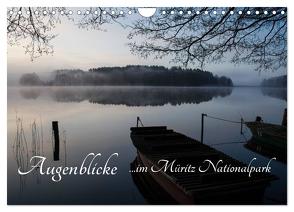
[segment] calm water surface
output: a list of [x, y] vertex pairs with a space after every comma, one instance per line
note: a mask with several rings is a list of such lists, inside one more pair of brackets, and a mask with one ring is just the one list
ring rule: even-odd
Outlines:
[[[201, 113], [237, 121], [242, 117], [247, 121], [255, 120], [256, 115], [262, 116], [264, 121], [276, 124], [281, 124], [284, 109], [287, 105], [285, 89], [235, 88], [199, 88], [149, 87], [8, 87], [8, 204], [148, 204], [134, 183], [129, 172], [131, 162], [136, 158], [136, 150], [132, 144], [130, 137], [130, 127], [136, 126], [136, 117], [140, 116], [144, 125], [163, 125], [196, 139], [200, 139], [201, 121]], [[120, 157], [114, 160], [113, 165], [118, 165], [118, 174], [114, 176], [64, 176], [61, 182], [55, 183], [49, 177], [41, 176], [35, 173], [21, 178], [17, 173], [18, 165], [37, 150], [41, 154], [47, 158], [49, 164], [54, 166], [61, 165], [73, 166], [80, 165], [83, 158], [90, 152], [102, 153], [102, 160], [108, 157], [111, 153], [118, 152]], [[252, 136], [246, 126], [244, 136], [240, 135], [240, 125], [207, 118], [205, 119], [204, 142], [241, 161], [247, 163], [255, 156], [260, 165], [265, 165], [269, 159], [244, 147], [244, 142]], [[282, 204], [286, 202], [287, 177], [287, 165], [275, 160], [272, 164], [272, 172], [280, 178], [267, 187], [264, 199], [265, 203], [272, 204]], [[60, 161], [53, 161], [53, 152], [51, 130], [51, 123], [51, 122], [58, 119], [61, 139], [60, 148]], [[16, 116], [22, 119], [23, 133], [26, 137], [27, 147], [22, 151], [16, 151], [15, 141], [17, 128]], [[32, 132], [32, 123], [36, 123], [36, 131]], [[40, 142], [36, 144], [34, 138], [38, 138]]]

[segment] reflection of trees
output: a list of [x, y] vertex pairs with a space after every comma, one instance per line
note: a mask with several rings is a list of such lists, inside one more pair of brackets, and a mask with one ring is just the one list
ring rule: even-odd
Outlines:
[[66, 87], [60, 88], [50, 89], [50, 94], [55, 101], [62, 102], [79, 102], [87, 100], [91, 103], [104, 104], [122, 105], [133, 106], [159, 106], [167, 104], [175, 105], [179, 105], [185, 103], [189, 103], [198, 104], [202, 102], [210, 101], [215, 97], [224, 97], [230, 95], [232, 91], [232, 88], [226, 87], [207, 87], [209, 88], [200, 87], [196, 88], [196, 87], [191, 88], [183, 87], [130, 87], [132, 88], [124, 87], [107, 87], [85, 88]]
[[91, 96], [88, 100], [92, 103], [107, 104], [121, 104], [129, 106], [145, 106], [149, 105], [154, 106], [158, 106], [168, 104], [175, 105], [179, 105], [185, 103], [189, 103], [198, 104], [202, 102], [206, 102], [212, 100], [213, 97], [221, 96], [223, 97], [228, 95], [232, 92], [230, 88], [219, 89], [219, 88], [198, 89], [192, 88], [159, 88], [161, 89], [154, 88], [149, 89], [129, 89], [126, 91], [117, 90], [113, 90], [109, 92], [100, 92], [100, 94]]
[[28, 99], [36, 99], [40, 96], [41, 92], [41, 90], [37, 88], [33, 89], [29, 89], [29, 88], [27, 89], [23, 88], [25, 89], [20, 89], [20, 94], [23, 98]]
[[262, 92], [262, 94], [268, 96], [279, 99], [287, 101], [287, 88], [261, 88]]

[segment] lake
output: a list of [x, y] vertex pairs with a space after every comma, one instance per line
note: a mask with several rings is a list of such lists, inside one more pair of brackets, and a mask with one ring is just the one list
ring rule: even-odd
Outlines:
[[[242, 116], [245, 121], [254, 121], [256, 116], [261, 116], [266, 123], [281, 124], [284, 110], [287, 106], [287, 94], [285, 89], [249, 87], [221, 88], [205, 87], [197, 88], [175, 87], [118, 87], [105, 86], [101, 87], [8, 87], [8, 115], [7, 119], [8, 133], [8, 204], [149, 204], [135, 184], [129, 171], [130, 165], [134, 160], [137, 154], [130, 138], [130, 127], [136, 126], [136, 117], [140, 117], [144, 125], [165, 125], [169, 128], [196, 139], [200, 141], [201, 127], [201, 114], [206, 113], [207, 115], [239, 122]], [[89, 152], [102, 153], [103, 160], [116, 151], [120, 156], [114, 161], [118, 168], [118, 174], [113, 176], [64, 176], [61, 182], [53, 182], [49, 176], [40, 176], [37, 172], [26, 176], [21, 176], [16, 173], [19, 166], [24, 166], [28, 156], [38, 153], [46, 157], [52, 166], [63, 165], [71, 166], [78, 165]], [[252, 133], [244, 126], [243, 135], [240, 134], [240, 124], [218, 120], [206, 117], [204, 121], [204, 143], [209, 145], [240, 161], [247, 163], [255, 156], [259, 164], [266, 165], [268, 158], [248, 149], [244, 145], [246, 141], [250, 139]], [[264, 193], [264, 204], [285, 204], [287, 199], [287, 164], [277, 161], [272, 161], [272, 173], [280, 178], [269, 185]], [[59, 121], [60, 143], [60, 161], [53, 161], [53, 153], [51, 125], [52, 121]], [[21, 135], [26, 144], [16, 144], [16, 137]]]

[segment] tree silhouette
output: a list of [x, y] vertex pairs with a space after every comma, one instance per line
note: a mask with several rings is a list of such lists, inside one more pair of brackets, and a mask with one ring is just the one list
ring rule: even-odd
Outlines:
[[[31, 60], [32, 60], [45, 54], [53, 54], [53, 46], [49, 43], [58, 35], [53, 30], [56, 26], [62, 22], [63, 18], [73, 21], [73, 25], [77, 21], [77, 25], [82, 28], [86, 28], [101, 29], [100, 26], [106, 23], [109, 23], [123, 16], [116, 10], [109, 8], [103, 9], [98, 7], [96, 8], [89, 8], [85, 10], [82, 10], [80, 16], [75, 16], [73, 11], [68, 8], [62, 7], [21, 7], [17, 8], [8, 8], [7, 15], [7, 32], [8, 44], [12, 46], [15, 45], [22, 45], [25, 49], [25, 53], [30, 55]], [[113, 10], [116, 14], [111, 14]], [[78, 20], [74, 19], [78, 17]]]
[[[133, 25], [133, 29], [129, 35], [129, 39], [133, 40], [137, 37], [141, 38], [139, 42], [133, 41], [129, 43], [132, 53], [145, 57], [153, 56], [156, 58], [161, 58], [167, 56], [172, 56], [172, 61], [176, 63], [181, 63], [186, 66], [189, 64], [195, 64], [201, 67], [208, 62], [220, 62], [229, 57], [230, 61], [236, 64], [244, 63], [257, 65], [256, 70], [275, 70], [281, 67], [286, 67], [287, 55], [287, 16], [285, 12], [285, 8], [163, 8], [149, 19], [139, 20]], [[171, 16], [172, 11], [175, 13]]]
[[77, 21], [77, 25], [81, 28], [88, 29], [92, 29], [105, 31], [100, 27], [104, 24], [108, 24], [113, 22], [120, 25], [120, 26], [125, 27], [119, 20], [125, 17], [126, 12], [130, 11], [135, 12], [135, 10], [130, 8], [123, 8], [125, 9], [119, 8], [109, 8], [94, 7], [90, 8], [87, 8], [85, 14], [84, 12]]
[[49, 44], [51, 40], [57, 36], [51, 32], [60, 21], [61, 11], [65, 12], [64, 14], [66, 17], [66, 8], [56, 7], [51, 8], [37, 7], [33, 8], [29, 7], [21, 7], [19, 8], [9, 8], [7, 14], [7, 32], [8, 44], [13, 45], [22, 45], [25, 49], [25, 53], [29, 54], [32, 60], [44, 54], [49, 54], [53, 53], [53, 46]]
[[[241, 63], [254, 64], [257, 70], [274, 70], [287, 66], [287, 17], [286, 8], [267, 8], [160, 8], [155, 15], [149, 18], [139, 18], [128, 24], [131, 28], [128, 38], [130, 39], [129, 46], [132, 53], [144, 58], [152, 56], [158, 59], [169, 56], [174, 63], [197, 66], [202, 69], [206, 63], [215, 62], [213, 63], [222, 62], [228, 59], [233, 63], [237, 64]], [[49, 42], [57, 35], [51, 32], [56, 25], [61, 22], [62, 15], [72, 19], [80, 27], [86, 29], [95, 29], [102, 30], [101, 25], [114, 22], [122, 25], [119, 19], [123, 17], [126, 12], [122, 14], [119, 12], [130, 10], [127, 8], [89, 8], [79, 16], [70, 16], [68, 8], [24, 8], [11, 8], [15, 11], [12, 15], [8, 10], [7, 29], [8, 43], [11, 45], [21, 44], [25, 43], [26, 53], [30, 54], [31, 59], [47, 54], [53, 53], [53, 47]], [[46, 11], [45, 15], [42, 11]], [[55, 14], [51, 13], [55, 10]]]
[[47, 81], [41, 81], [39, 77], [34, 73], [23, 74], [19, 81], [21, 85], [29, 85], [33, 86], [37, 85], [58, 86], [78, 86], [83, 85], [94, 86], [109, 85], [152, 86], [183, 86], [187, 87], [194, 86], [233, 86], [233, 83], [231, 79], [223, 76], [214, 75], [210, 72], [197, 69], [183, 69], [179, 67], [174, 67], [168, 68], [161, 66], [130, 65], [123, 67], [106, 67], [92, 68], [88, 71], [84, 71], [79, 69], [63, 69], [52, 72], [51, 79]]

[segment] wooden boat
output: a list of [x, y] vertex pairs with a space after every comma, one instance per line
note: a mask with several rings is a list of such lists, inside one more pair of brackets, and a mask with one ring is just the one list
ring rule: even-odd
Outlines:
[[[207, 172], [201, 173], [199, 171], [191, 172], [175, 172], [171, 170], [162, 170], [158, 172], [151, 171], [151, 167], [155, 167], [157, 170], [160, 169], [159, 161], [163, 159], [171, 161], [175, 160], [177, 165], [184, 167], [192, 163], [196, 168], [203, 164], [205, 158], [217, 163], [218, 160], [223, 160], [225, 164], [230, 164], [235, 167], [241, 167], [248, 166], [210, 147], [184, 135], [169, 129], [165, 126], [158, 126], [154, 127], [137, 127], [131, 128], [131, 138], [135, 147], [137, 148], [137, 164], [141, 164], [140, 167], [147, 167], [148, 176], [162, 188], [168, 195], [174, 199], [176, 203], [183, 204], [261, 204], [263, 199], [264, 190], [271, 180], [277, 179], [272, 174], [258, 173], [254, 173], [250, 178], [247, 173], [224, 173], [216, 172], [211, 169]], [[136, 178], [145, 178], [137, 181], [149, 185], [146, 181], [149, 177], [146, 177], [146, 172], [140, 173], [136, 172]], [[143, 188], [148, 190], [148, 186], [141, 185], [140, 188]]]
[[260, 154], [269, 158], [276, 157], [277, 159], [278, 160], [282, 162], [287, 163], [287, 128], [284, 126], [260, 122], [254, 121], [256, 122], [246, 122], [247, 127], [251, 130], [252, 136], [252, 137], [244, 146], [249, 149]]

